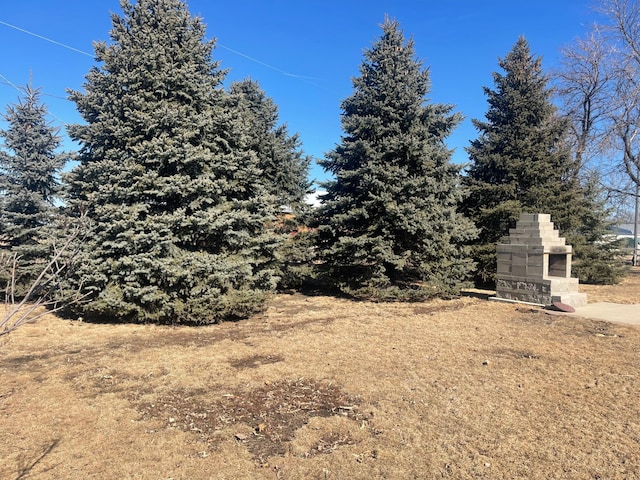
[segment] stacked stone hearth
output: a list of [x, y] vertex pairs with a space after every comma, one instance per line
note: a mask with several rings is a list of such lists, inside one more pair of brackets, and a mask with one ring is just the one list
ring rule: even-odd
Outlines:
[[516, 225], [497, 247], [497, 266], [496, 299], [536, 304], [546, 306], [558, 302], [576, 307], [587, 305], [587, 295], [578, 291], [579, 279], [571, 277], [571, 267], [572, 249], [554, 228], [549, 214], [522, 214]]

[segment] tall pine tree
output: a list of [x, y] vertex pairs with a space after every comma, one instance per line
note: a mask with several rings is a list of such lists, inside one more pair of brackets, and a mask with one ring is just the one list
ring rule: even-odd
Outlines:
[[228, 101], [230, 108], [241, 117], [251, 139], [251, 149], [256, 153], [261, 174], [260, 178], [270, 194], [274, 196], [278, 207], [288, 207], [297, 212], [303, 208], [305, 197], [309, 192], [311, 184], [308, 179], [310, 160], [301, 150], [301, 142], [297, 134], [289, 134], [287, 124], [278, 124], [278, 108], [272, 99], [267, 96], [256, 81], [249, 79], [230, 84]]
[[304, 154], [301, 148], [301, 142], [297, 134], [290, 135], [286, 124], [278, 124], [278, 107], [271, 98], [267, 97], [256, 81], [249, 79], [230, 84], [228, 99], [229, 106], [241, 120], [250, 139], [250, 148], [256, 155], [261, 173], [259, 178], [274, 200], [279, 213], [276, 230], [282, 237], [282, 242], [277, 250], [279, 282], [278, 287], [282, 289], [298, 288], [311, 275], [313, 252], [310, 236], [306, 228], [309, 221], [310, 208], [304, 200], [312, 185], [308, 178], [310, 157]]
[[9, 128], [0, 132], [3, 143], [0, 153], [0, 246], [11, 254], [18, 256], [17, 294], [37, 277], [42, 263], [48, 260], [50, 249], [48, 241], [52, 233], [50, 228], [55, 218], [57, 211], [56, 203], [60, 188], [59, 175], [70, 154], [58, 152], [61, 142], [57, 129], [47, 121], [48, 109], [40, 100], [40, 91], [29, 85], [24, 88], [24, 93], [18, 103], [8, 106], [5, 118]]
[[258, 161], [241, 118], [229, 109], [221, 86], [225, 73], [212, 58], [214, 43], [205, 40], [205, 28], [201, 20], [190, 16], [186, 4], [178, 0], [121, 0], [124, 16], [112, 15], [111, 44], [97, 43], [94, 50], [102, 66], [90, 69], [83, 91], [70, 93], [86, 123], [69, 127], [69, 134], [81, 144], [80, 165], [70, 174], [70, 204], [76, 211], [85, 210], [94, 223], [94, 233], [85, 246], [85, 261], [76, 281], [94, 294], [80, 313], [90, 317], [166, 323], [208, 323], [244, 316], [262, 308], [265, 294], [275, 286], [273, 261], [277, 240], [267, 226], [274, 223], [273, 202], [259, 181]]
[[415, 57], [414, 42], [406, 41], [397, 21], [385, 18], [381, 37], [364, 55], [359, 77], [353, 79], [354, 93], [342, 103], [342, 125], [344, 133], [341, 142], [320, 164], [336, 178], [324, 184], [327, 192], [320, 210], [318, 231], [319, 253], [332, 282], [347, 294], [402, 298], [456, 294], [464, 284], [473, 266], [464, 244], [475, 236], [473, 224], [458, 213], [457, 208], [462, 197], [458, 168], [450, 163], [451, 153], [444, 141], [461, 119], [460, 115], [452, 113], [452, 105], [429, 103], [426, 97], [430, 89], [429, 73]]
[[472, 161], [464, 180], [470, 194], [464, 203], [463, 211], [474, 220], [479, 229], [479, 238], [473, 250], [474, 259], [478, 263], [477, 282], [491, 285], [496, 277], [496, 245], [515, 223], [521, 212], [538, 212], [550, 214], [555, 225], [575, 248], [577, 271], [580, 265], [581, 248], [599, 237], [604, 231], [605, 210], [590, 190], [581, 186], [578, 174], [578, 166], [573, 160], [567, 140], [568, 126], [567, 121], [559, 116], [551, 100], [552, 93], [542, 69], [541, 59], [532, 55], [528, 42], [521, 36], [505, 58], [498, 62], [504, 73], [493, 73], [495, 89], [485, 88], [489, 106], [485, 121], [473, 120], [474, 125], [480, 133], [467, 150]]

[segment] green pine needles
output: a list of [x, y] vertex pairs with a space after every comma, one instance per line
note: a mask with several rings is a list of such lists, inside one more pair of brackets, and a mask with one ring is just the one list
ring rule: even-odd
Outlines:
[[[41, 272], [42, 265], [48, 262], [55, 236], [55, 224], [60, 191], [60, 172], [70, 155], [58, 152], [61, 140], [58, 134], [58, 129], [50, 125], [47, 119], [48, 109], [40, 100], [40, 91], [27, 85], [18, 103], [8, 106], [5, 118], [9, 127], [0, 133], [3, 143], [0, 153], [0, 252], [6, 259], [15, 258], [18, 271], [12, 273], [12, 294], [19, 297], [27, 291]], [[4, 286], [9, 278], [0, 273], [0, 280]]]
[[87, 317], [145, 322], [202, 324], [246, 316], [263, 308], [264, 299], [277, 283], [274, 252], [280, 242], [273, 230], [277, 205], [260, 178], [259, 161], [243, 117], [229, 107], [221, 84], [225, 74], [212, 59], [213, 43], [205, 40], [205, 29], [200, 19], [190, 17], [185, 4], [177, 0], [139, 0], [135, 5], [126, 0], [122, 2], [124, 17], [113, 15], [112, 43], [96, 43], [96, 55], [103, 65], [90, 71], [83, 92], [70, 92], [86, 123], [69, 127], [70, 136], [81, 144], [78, 167], [69, 175], [71, 209], [85, 211], [94, 221], [93, 237], [85, 244], [82, 266], [75, 280], [94, 295], [79, 313]]
[[466, 246], [475, 236], [474, 225], [456, 211], [462, 195], [458, 168], [450, 163], [451, 153], [445, 145], [445, 139], [462, 118], [449, 105], [429, 103], [426, 98], [430, 88], [428, 71], [415, 59], [413, 41], [405, 42], [397, 21], [386, 19], [382, 27], [382, 37], [365, 53], [359, 76], [353, 80], [354, 93], [342, 103], [344, 135], [341, 142], [320, 164], [336, 178], [325, 184], [326, 194], [318, 216], [318, 249], [328, 280], [345, 293], [359, 297], [412, 299], [457, 294], [465, 284], [473, 266]]

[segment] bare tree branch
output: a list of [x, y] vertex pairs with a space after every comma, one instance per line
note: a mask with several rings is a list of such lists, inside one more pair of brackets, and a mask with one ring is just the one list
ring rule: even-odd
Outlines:
[[87, 230], [86, 224], [82, 218], [78, 225], [66, 239], [62, 245], [58, 245], [56, 241], [52, 240], [52, 256], [42, 268], [36, 279], [32, 281], [26, 293], [17, 298], [16, 293], [16, 284], [20, 267], [20, 257], [16, 254], [6, 254], [0, 255], [0, 270], [4, 270], [8, 278], [5, 291], [5, 309], [4, 314], [0, 316], [0, 336], [7, 335], [23, 325], [34, 322], [46, 314], [58, 311], [70, 305], [83, 301], [90, 294], [82, 292], [82, 286], [62, 300], [56, 299], [54, 293], [61, 288], [61, 282], [73, 271], [78, 256], [80, 241]]
[[[635, 191], [635, 185], [640, 185], [640, 144], [638, 134], [640, 123], [640, 3], [635, 0], [601, 0], [597, 9], [606, 21], [600, 24], [594, 24], [584, 38], [576, 40], [572, 45], [563, 49], [562, 66], [554, 76], [558, 85], [557, 91], [563, 103], [563, 111], [572, 123], [573, 149], [576, 161], [581, 168], [588, 163], [607, 178], [608, 189], [620, 191], [628, 186], [617, 174], [621, 171], [633, 184], [629, 191]], [[617, 175], [609, 175], [614, 170]]]
[[553, 75], [556, 85], [556, 91], [562, 101], [562, 112], [570, 120], [574, 158], [579, 169], [601, 155], [604, 148], [606, 132], [603, 127], [603, 120], [610, 113], [611, 105], [607, 100], [607, 90], [611, 88], [611, 74], [607, 64], [609, 58], [607, 52], [608, 47], [599, 32], [593, 31], [584, 39], [579, 39], [570, 47], [565, 47], [562, 51], [561, 67]]

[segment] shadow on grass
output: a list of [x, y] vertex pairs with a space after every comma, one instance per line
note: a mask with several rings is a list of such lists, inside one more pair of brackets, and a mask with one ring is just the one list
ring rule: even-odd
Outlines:
[[461, 291], [461, 296], [475, 298], [483, 300], [488, 300], [492, 297], [495, 297], [496, 292], [492, 290], [474, 289], [470, 289]]
[[[55, 439], [53, 442], [42, 447], [41, 451], [33, 458], [27, 458], [26, 454], [21, 455], [19, 458], [18, 474], [15, 480], [22, 480], [28, 478], [35, 467], [59, 445], [61, 439]], [[48, 470], [54, 467], [50, 467]]]

